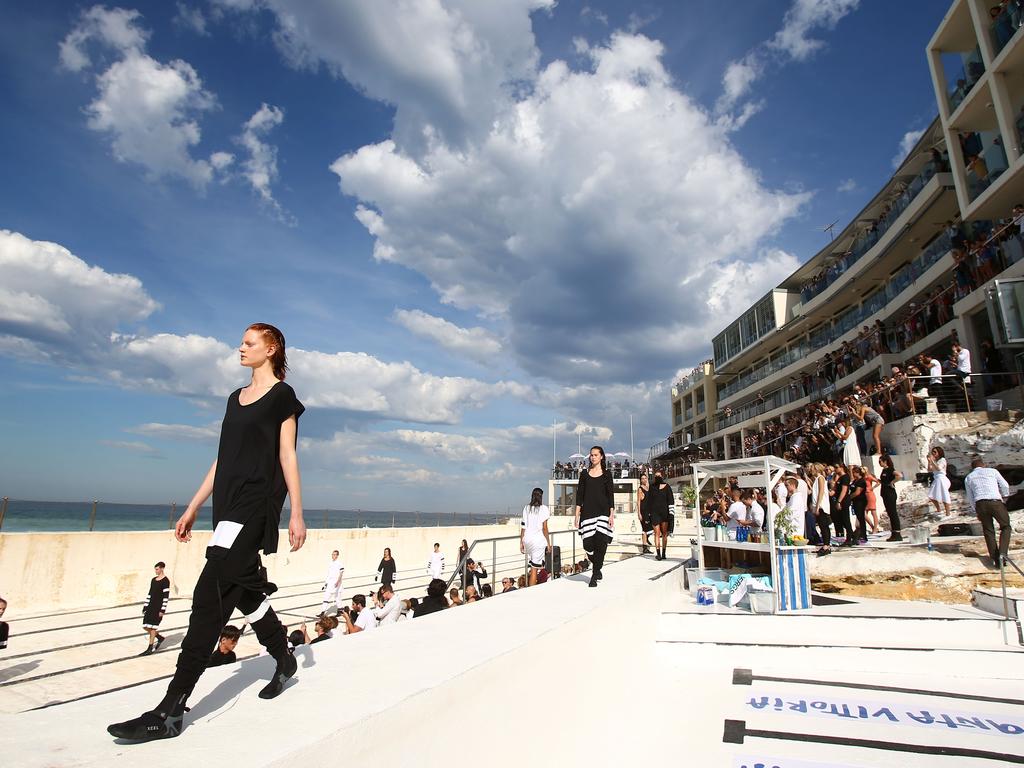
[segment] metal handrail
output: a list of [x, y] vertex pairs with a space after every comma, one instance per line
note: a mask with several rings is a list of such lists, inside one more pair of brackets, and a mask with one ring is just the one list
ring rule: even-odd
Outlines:
[[[471, 544], [463, 557], [447, 580], [445, 588], [449, 590], [457, 575], [461, 575], [461, 583], [465, 585], [467, 578], [467, 571], [466, 564], [469, 559], [479, 560], [479, 558], [472, 558], [472, 554], [477, 545], [491, 544], [491, 561], [492, 567], [488, 574], [493, 591], [497, 567], [497, 544], [501, 541], [518, 541], [522, 537], [518, 534], [516, 535], [475, 539]], [[556, 536], [569, 534], [572, 538], [573, 563], [576, 563], [576, 528], [548, 532], [553, 547], [553, 542]], [[524, 568], [524, 572], [528, 572], [529, 568], [528, 558], [526, 554], [522, 554]], [[513, 559], [518, 562], [519, 558], [513, 555]], [[502, 557], [509, 557], [507, 554]]]
[[[1005, 565], [1008, 563], [1024, 578], [1024, 572], [1007, 554], [999, 556], [998, 563], [1000, 574], [1002, 597], [1004, 612], [1004, 618], [1009, 619], [1009, 612], [1005, 569]], [[1018, 616], [1018, 620], [1022, 617]]]

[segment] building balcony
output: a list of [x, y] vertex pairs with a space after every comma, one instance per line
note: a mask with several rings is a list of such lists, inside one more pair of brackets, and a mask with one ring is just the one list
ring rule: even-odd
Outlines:
[[909, 183], [905, 191], [893, 204], [888, 214], [877, 221], [874, 229], [863, 234], [854, 244], [848, 253], [835, 260], [823, 273], [820, 278], [801, 290], [801, 304], [795, 313], [806, 314], [814, 310], [824, 299], [835, 295], [836, 290], [829, 290], [845, 276], [863, 257], [884, 252], [885, 247], [891, 243], [899, 229], [894, 230], [894, 237], [885, 237], [897, 223], [904, 224], [920, 213], [920, 209], [944, 188], [953, 184], [952, 177], [944, 173], [939, 173], [934, 163], [929, 163], [924, 170]]
[[[719, 405], [731, 405], [745, 391], [757, 384], [762, 388], [779, 380], [795, 376], [804, 368], [823, 357], [825, 348], [841, 343], [847, 335], [861, 326], [875, 322], [875, 315], [887, 308], [896, 309], [909, 302], [916, 290], [904, 295], [920, 279], [925, 285], [942, 273], [952, 268], [952, 258], [946, 258], [950, 248], [950, 238], [944, 232], [913, 260], [894, 273], [869, 300], [848, 310], [824, 327], [812, 332], [806, 339], [762, 365], [728, 384], [719, 391]], [[942, 261], [942, 267], [930, 274], [931, 268]], [[822, 350], [821, 356], [813, 354]]]

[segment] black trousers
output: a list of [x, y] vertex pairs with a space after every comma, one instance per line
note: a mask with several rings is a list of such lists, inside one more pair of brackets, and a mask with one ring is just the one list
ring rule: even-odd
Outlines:
[[283, 658], [287, 652], [286, 630], [270, 606], [267, 596], [269, 591], [259, 554], [264, 532], [264, 519], [260, 516], [244, 525], [229, 549], [209, 547], [207, 561], [195, 587], [188, 630], [182, 642], [175, 673], [168, 687], [168, 695], [190, 695], [204, 670], [221, 632], [236, 608], [245, 614], [259, 641], [275, 659]]
[[854, 538], [858, 540], [867, 538], [866, 523], [866, 513], [867, 501], [866, 499], [861, 503], [852, 504], [853, 510], [857, 520], [857, 527], [853, 534]]
[[852, 535], [849, 516], [850, 506], [849, 501], [845, 501], [836, 505], [836, 509], [832, 521], [835, 528], [837, 537], [842, 537]]
[[886, 512], [890, 520], [890, 528], [893, 533], [897, 533], [901, 531], [901, 524], [897, 507], [897, 494], [895, 488], [891, 486], [883, 486], [881, 489], [881, 494]]
[[824, 546], [831, 546], [831, 527], [832, 520], [830, 514], [825, 512], [821, 512], [814, 516], [820, 536], [820, 544]]
[[594, 569], [598, 571], [602, 569], [609, 543], [603, 534], [596, 534], [592, 539], [584, 542], [585, 549]]
[[[977, 501], [975, 505], [976, 515], [981, 523], [985, 540], [990, 557], [998, 563], [998, 556], [1007, 556], [1012, 534], [1008, 510], [1003, 501], [986, 499]], [[997, 546], [994, 527], [994, 522], [998, 522], [1000, 529], [999, 541]]]

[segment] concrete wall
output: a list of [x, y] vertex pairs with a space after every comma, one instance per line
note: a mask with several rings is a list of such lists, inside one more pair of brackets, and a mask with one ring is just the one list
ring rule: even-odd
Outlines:
[[[196, 531], [190, 544], [177, 544], [171, 531], [142, 532], [0, 533], [0, 592], [21, 614], [52, 609], [130, 603], [144, 599], [155, 561], [165, 561], [172, 584], [172, 597], [189, 596], [204, 564], [210, 531]], [[310, 529], [305, 546], [297, 553], [287, 552], [287, 531], [281, 531], [281, 552], [263, 559], [273, 581], [281, 586], [313, 582], [323, 579], [331, 549], [339, 549], [346, 568], [345, 582], [375, 573], [385, 546], [391, 548], [399, 570], [398, 578], [411, 575], [425, 576], [426, 563], [435, 541], [441, 543], [449, 569], [454, 568], [460, 541], [519, 535], [518, 522], [506, 525], [453, 526], [375, 529]], [[500, 542], [497, 548], [498, 556], [518, 554], [518, 542]], [[572, 524], [572, 518], [552, 518], [549, 531], [563, 530]], [[555, 537], [555, 543], [571, 549], [568, 533]], [[486, 544], [481, 554], [487, 562], [492, 548]], [[570, 562], [569, 555], [563, 555], [563, 563]]]

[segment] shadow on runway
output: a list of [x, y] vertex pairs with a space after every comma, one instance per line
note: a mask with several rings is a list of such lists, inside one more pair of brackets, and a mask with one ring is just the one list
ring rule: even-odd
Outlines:
[[[215, 714], [229, 704], [252, 687], [251, 695], [255, 697], [260, 689], [270, 681], [276, 665], [270, 656], [262, 656], [257, 658], [239, 662], [234, 673], [192, 706], [186, 720], [186, 724], [206, 716]], [[295, 654], [299, 669], [309, 669], [315, 666], [312, 649], [307, 646], [302, 646], [296, 649]], [[298, 683], [298, 675], [287, 682], [284, 691]]]
[[5, 682], [21, 675], [27, 674], [35, 669], [42, 663], [39, 659], [27, 662], [17, 664], [0, 671], [0, 682]]

